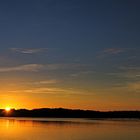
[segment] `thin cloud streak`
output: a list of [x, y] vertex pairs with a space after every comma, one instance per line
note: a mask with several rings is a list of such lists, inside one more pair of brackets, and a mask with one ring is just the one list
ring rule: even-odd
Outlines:
[[26, 84], [26, 82], [22, 84], [33, 85], [49, 85], [59, 83], [61, 81], [54, 79], [49, 79], [51, 80], [46, 80], [36, 81], [28, 82]]
[[22, 65], [11, 67], [4, 67], [0, 68], [0, 72], [8, 72], [21, 71], [35, 72], [36, 72], [44, 68], [44, 66], [40, 64], [25, 64], [27, 65]]
[[11, 48], [11, 50], [18, 53], [29, 54], [34, 54], [38, 53], [45, 52], [49, 49], [46, 48]]
[[72, 63], [70, 64], [28, 64], [15, 66], [7, 67], [0, 67], [0, 72], [7, 72], [22, 71], [20, 72], [24, 71], [31, 72], [29, 71], [37, 72], [41, 70], [59, 70], [70, 69], [74, 69], [85, 68], [86, 66], [87, 65], [77, 64]]
[[64, 69], [73, 69], [86, 67], [87, 66], [83, 64], [73, 63], [67, 64], [64, 63], [60, 64], [48, 64], [46, 65], [46, 69], [51, 70]]
[[91, 95], [90, 93], [86, 93], [82, 91], [74, 89], [68, 88], [68, 89], [53, 87], [37, 87], [35, 88], [31, 88], [16, 90], [10, 90], [6, 92], [10, 93], [14, 93], [19, 94], [17, 93], [22, 94], [47, 94], [45, 95], [50, 94], [55, 95], [55, 94], [59, 96], [61, 95], [65, 96], [63, 95], [85, 95], [83, 96]]
[[[34, 86], [34, 85], [38, 86], [47, 85], [51, 85], [56, 84], [62, 82], [59, 80], [53, 79], [49, 79], [47, 80], [38, 80], [34, 81], [36, 80], [32, 81], [26, 81], [18, 82], [18, 85], [27, 86], [27, 85]], [[17, 85], [17, 83], [11, 83], [13, 84], [9, 84], [12, 85]]]
[[125, 50], [121, 48], [108, 48], [103, 51], [105, 54], [118, 54], [124, 52]]
[[115, 47], [113, 48], [106, 48], [100, 52], [97, 56], [97, 58], [103, 58], [107, 56], [113, 55], [117, 55], [123, 53], [128, 50], [130, 49], [127, 48], [123, 49], [125, 48], [121, 48], [117, 47], [119, 48]]
[[79, 71], [81, 72], [74, 73], [69, 76], [76, 77], [86, 75], [86, 76], [90, 74], [97, 73], [94, 71]]
[[140, 93], [140, 82], [138, 81], [134, 81], [130, 82], [127, 82], [122, 85], [119, 85], [115, 87], [112, 87], [112, 89], [118, 90], [116, 89], [121, 90], [122, 90], [126, 92], [127, 93], [135, 94], [136, 93]]
[[140, 67], [138, 66], [123, 66], [119, 68], [122, 72], [122, 76], [123, 75], [128, 78], [140, 78]]

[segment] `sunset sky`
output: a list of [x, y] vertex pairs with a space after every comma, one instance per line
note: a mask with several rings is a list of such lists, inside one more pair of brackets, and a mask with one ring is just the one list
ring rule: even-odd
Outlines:
[[140, 0], [1, 0], [0, 3], [0, 108], [10, 107], [15, 108], [24, 108], [33, 109], [31, 108], [53, 107], [74, 108], [100, 110], [140, 110]]

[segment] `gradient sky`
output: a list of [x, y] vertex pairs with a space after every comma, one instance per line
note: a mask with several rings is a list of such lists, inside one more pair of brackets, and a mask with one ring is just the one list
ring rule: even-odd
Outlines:
[[140, 0], [1, 0], [0, 3], [0, 109], [8, 106], [16, 108], [25, 108], [54, 107], [89, 109], [102, 110], [133, 110], [140, 109], [140, 41]]

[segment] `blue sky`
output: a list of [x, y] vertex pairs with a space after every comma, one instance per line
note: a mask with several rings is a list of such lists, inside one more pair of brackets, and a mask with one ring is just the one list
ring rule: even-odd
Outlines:
[[[140, 97], [139, 93], [140, 87], [140, 66], [139, 62], [140, 44], [139, 38], [140, 30], [139, 23], [140, 25], [140, 10], [139, 8], [140, 4], [139, 0], [86, 0], [27, 0], [12, 0], [14, 1], [4, 0], [0, 2], [0, 75], [1, 91], [0, 93], [2, 105], [1, 107], [8, 106], [20, 108], [21, 107], [31, 108], [40, 107], [64, 107], [71, 108], [94, 109], [104, 110], [125, 109], [140, 109], [140, 105], [139, 103]], [[22, 101], [23, 99], [31, 103], [29, 104], [24, 103], [19, 105], [17, 101]]]

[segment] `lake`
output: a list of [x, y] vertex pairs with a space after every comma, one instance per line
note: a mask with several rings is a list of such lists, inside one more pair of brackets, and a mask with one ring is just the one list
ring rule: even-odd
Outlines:
[[126, 119], [114, 120], [99, 120], [79, 119], [70, 119], [46, 118], [48, 119], [42, 118], [0, 118], [0, 140], [140, 140], [140, 120], [130, 120]]

